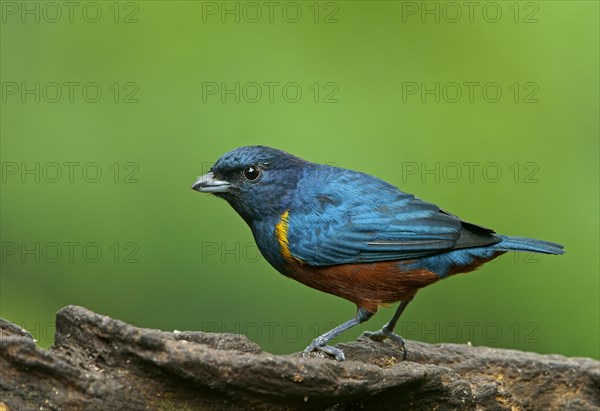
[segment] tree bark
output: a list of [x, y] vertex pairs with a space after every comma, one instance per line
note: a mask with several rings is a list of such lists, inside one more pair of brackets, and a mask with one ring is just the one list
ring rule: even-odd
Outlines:
[[39, 349], [29, 333], [0, 318], [0, 410], [129, 410], [264, 409], [290, 410], [311, 409], [382, 409], [447, 410], [451, 409], [490, 410], [600, 410], [600, 363], [594, 360], [454, 344], [432, 345], [408, 340], [408, 359], [401, 362], [402, 354], [391, 342], [378, 343], [365, 338], [338, 346], [344, 350], [347, 360], [341, 363], [316, 353], [309, 354], [275, 355], [261, 351], [260, 347], [242, 335], [193, 332], [167, 332], [138, 328], [76, 306], [67, 306], [57, 313], [55, 344], [48, 350]]

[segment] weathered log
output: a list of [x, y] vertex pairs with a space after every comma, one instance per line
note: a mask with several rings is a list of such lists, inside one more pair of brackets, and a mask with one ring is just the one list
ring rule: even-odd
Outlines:
[[464, 409], [481, 410], [527, 410], [531, 409], [592, 410], [600, 408], [600, 363], [594, 360], [454, 344], [432, 345], [409, 340], [407, 361], [401, 361], [402, 354], [392, 342], [379, 343], [363, 338], [338, 346], [344, 349], [347, 360], [341, 363], [316, 353], [310, 354], [273, 355], [262, 351], [260, 347], [242, 335], [193, 332], [167, 332], [138, 328], [76, 306], [68, 306], [57, 313], [55, 343], [49, 350], [37, 348], [30, 334], [5, 320], [0, 320], [0, 410], [152, 410], [239, 409], [403, 409], [426, 410]]

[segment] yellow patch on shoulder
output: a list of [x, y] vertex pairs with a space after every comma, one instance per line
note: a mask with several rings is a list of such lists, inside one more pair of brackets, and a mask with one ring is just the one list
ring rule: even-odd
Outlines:
[[289, 214], [289, 210], [286, 210], [281, 216], [280, 221], [276, 225], [275, 230], [276, 236], [280, 246], [281, 252], [285, 259], [289, 260], [293, 259], [302, 262], [298, 258], [294, 257], [291, 253], [287, 236], [289, 227], [289, 221], [288, 223]]

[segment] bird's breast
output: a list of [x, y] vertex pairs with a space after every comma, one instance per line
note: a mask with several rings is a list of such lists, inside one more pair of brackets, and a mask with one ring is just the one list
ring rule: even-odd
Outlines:
[[291, 253], [287, 235], [289, 227], [288, 225], [289, 211], [285, 211], [281, 215], [254, 223], [251, 228], [257, 245], [261, 253], [268, 262], [282, 274], [289, 275], [288, 267], [294, 262], [299, 262]]

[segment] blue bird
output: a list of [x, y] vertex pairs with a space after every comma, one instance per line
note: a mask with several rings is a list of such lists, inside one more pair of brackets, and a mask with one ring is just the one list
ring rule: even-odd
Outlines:
[[388, 323], [380, 331], [364, 333], [377, 342], [388, 338], [399, 344], [406, 358], [405, 340], [393, 332], [399, 318], [419, 289], [452, 275], [471, 271], [508, 251], [522, 251], [551, 254], [564, 254], [563, 246], [552, 242], [496, 234], [493, 230], [464, 221], [433, 204], [417, 198], [375, 177], [359, 172], [310, 162], [280, 150], [264, 146], [247, 146], [235, 149], [223, 155], [206, 174], [200, 177], [191, 187], [196, 191], [210, 193], [227, 201], [250, 227], [260, 252], [277, 271], [312, 288], [344, 298], [356, 304], [357, 310], [355, 317], [314, 339], [304, 352], [321, 351], [343, 362], [344, 354], [341, 349], [328, 345], [329, 341], [344, 331], [371, 318], [380, 306], [401, 301], [399, 307]]

